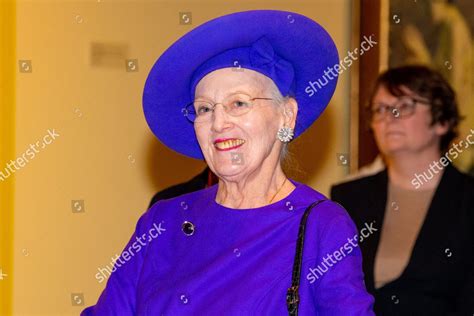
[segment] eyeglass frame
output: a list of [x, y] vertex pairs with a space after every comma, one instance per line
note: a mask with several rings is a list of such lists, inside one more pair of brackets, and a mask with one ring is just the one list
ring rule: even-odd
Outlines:
[[[191, 112], [188, 109], [188, 107], [191, 107], [192, 111], [194, 111], [197, 118], [198, 116], [194, 107], [194, 103], [197, 101], [195, 99], [194, 101], [188, 104], [184, 107], [181, 110], [188, 121], [193, 124], [196, 122], [192, 121], [187, 114]], [[213, 113], [216, 107], [218, 103], [219, 104], [223, 105], [224, 109], [226, 113], [233, 117], [238, 117], [246, 114], [250, 112], [253, 108], [253, 104], [249, 111], [237, 116], [230, 114], [229, 113], [226, 106], [221, 102], [216, 102], [214, 103], [210, 101], [200, 101], [202, 102], [210, 104], [212, 107], [212, 111]], [[245, 93], [235, 93], [225, 97], [224, 99], [226, 99], [234, 95], [239, 95], [237, 94], [245, 95], [249, 97], [250, 97], [249, 101], [259, 100], [276, 100], [272, 98], [262, 97], [255, 97], [253, 98], [249, 95]]]
[[[405, 95], [398, 98], [398, 100], [394, 102], [390, 105], [383, 103], [379, 102], [378, 105], [382, 104], [385, 110], [388, 109], [395, 119], [411, 117], [415, 113], [416, 109], [416, 105], [419, 103], [429, 105], [432, 103], [427, 99], [423, 99]], [[370, 102], [366, 108], [366, 112], [368, 113], [370, 122], [379, 122], [386, 118], [388, 111], [384, 112], [383, 116], [376, 120], [373, 119], [374, 115], [373, 102]], [[407, 99], [412, 101], [411, 109], [409, 114], [404, 114], [403, 117], [400, 111], [399, 108], [395, 106], [398, 104], [402, 104], [402, 102], [406, 100], [403, 99]], [[395, 110], [399, 112], [399, 117], [395, 116]], [[381, 108], [382, 106], [378, 106], [377, 109]]]

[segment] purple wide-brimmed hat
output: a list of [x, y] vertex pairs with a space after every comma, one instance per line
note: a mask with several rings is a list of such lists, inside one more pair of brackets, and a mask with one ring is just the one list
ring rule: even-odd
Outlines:
[[[332, 39], [322, 26], [305, 16], [291, 12], [271, 10], [255, 10], [229, 14], [209, 21], [197, 27], [180, 38], [165, 51], [154, 64], [146, 80], [143, 96], [143, 107], [146, 120], [152, 131], [163, 144], [177, 152], [196, 159], [204, 159], [196, 137], [193, 124], [184, 117], [183, 108], [193, 101], [195, 88], [200, 79], [214, 70], [231, 67], [244, 68], [254, 70], [272, 79], [282, 94], [293, 96], [299, 105], [294, 134], [294, 139], [302, 134], [320, 115], [328, 104], [334, 92], [338, 76], [328, 78], [327, 74], [339, 61], [336, 47]], [[326, 82], [322, 82], [321, 78], [326, 78]]]

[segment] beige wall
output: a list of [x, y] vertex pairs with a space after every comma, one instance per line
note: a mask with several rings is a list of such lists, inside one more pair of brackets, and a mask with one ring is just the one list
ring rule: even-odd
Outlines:
[[[77, 315], [83, 307], [72, 306], [71, 293], [83, 293], [86, 306], [95, 303], [106, 282], [99, 284], [94, 277], [98, 268], [108, 264], [112, 256], [120, 252], [129, 238], [141, 213], [145, 211], [148, 201], [155, 191], [190, 178], [203, 169], [203, 162], [183, 157], [167, 149], [154, 138], [144, 120], [141, 105], [142, 90], [148, 71], [164, 49], [185, 32], [211, 18], [228, 13], [250, 9], [280, 9], [293, 11], [310, 16], [326, 27], [335, 40], [342, 58], [350, 47], [351, 23], [351, 0], [275, 1], [184, 2], [91, 0], [87, 1], [23, 1], [17, 1], [17, 60], [32, 60], [32, 73], [18, 73], [17, 81], [16, 136], [16, 157], [20, 156], [33, 144], [47, 134], [47, 129], [55, 129], [60, 136], [42, 150], [25, 166], [16, 172], [14, 223], [14, 273], [13, 307], [14, 315]], [[296, 142], [293, 148], [301, 167], [306, 173], [293, 177], [327, 193], [329, 185], [346, 174], [347, 169], [337, 165], [336, 152], [348, 152], [349, 71], [341, 75], [336, 93], [328, 109], [319, 121]], [[106, 53], [101, 65], [92, 65], [91, 43], [110, 44], [114, 50]], [[178, 25], [178, 14], [183, 11], [192, 12], [193, 25]], [[138, 59], [139, 72], [125, 72], [125, 59]], [[72, 213], [71, 200], [85, 200], [85, 213]]]

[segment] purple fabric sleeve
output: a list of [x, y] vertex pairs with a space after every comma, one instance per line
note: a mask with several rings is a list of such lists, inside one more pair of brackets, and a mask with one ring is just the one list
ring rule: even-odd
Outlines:
[[[374, 298], [366, 290], [364, 283], [364, 275], [362, 271], [362, 257], [360, 249], [358, 245], [358, 233], [355, 225], [344, 208], [335, 203], [330, 202], [331, 206], [324, 209], [319, 218], [319, 227], [323, 222], [324, 226], [320, 230], [319, 241], [317, 245], [319, 255], [315, 262], [315, 266], [324, 267], [325, 257], [327, 270], [314, 284], [313, 291], [314, 302], [320, 315], [342, 315], [346, 316], [357, 315], [375, 315], [373, 311]], [[302, 279], [308, 274], [302, 274]], [[340, 254], [334, 255], [337, 250]], [[330, 254], [332, 260], [328, 259]], [[354, 243], [358, 247], [353, 247]]]

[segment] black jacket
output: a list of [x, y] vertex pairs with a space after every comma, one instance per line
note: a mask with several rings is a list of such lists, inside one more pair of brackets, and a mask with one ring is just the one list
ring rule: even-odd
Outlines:
[[454, 166], [448, 165], [436, 189], [407, 266], [399, 278], [376, 290], [374, 286], [374, 263], [385, 213], [387, 198], [388, 175], [386, 169], [377, 174], [337, 185], [331, 189], [331, 198], [344, 206], [355, 222], [360, 232], [365, 225], [374, 222], [373, 228], [379, 230], [363, 240], [360, 245], [363, 256], [363, 266], [367, 290], [375, 297], [375, 311], [377, 315], [474, 315], [474, 178], [459, 172]]

